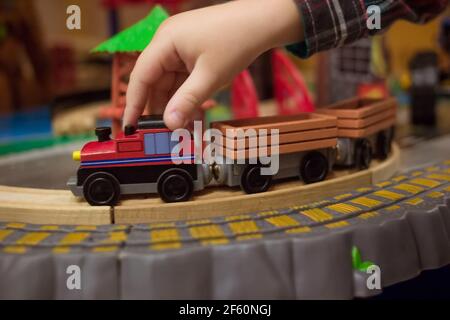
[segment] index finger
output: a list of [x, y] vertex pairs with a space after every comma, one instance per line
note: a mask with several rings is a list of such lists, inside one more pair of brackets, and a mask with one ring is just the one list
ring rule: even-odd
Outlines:
[[142, 53], [138, 58], [130, 77], [126, 95], [126, 105], [123, 118], [123, 125], [135, 125], [139, 117], [144, 111], [150, 89], [163, 74], [164, 70], [162, 62], [162, 52], [156, 48], [158, 46], [150, 44]]

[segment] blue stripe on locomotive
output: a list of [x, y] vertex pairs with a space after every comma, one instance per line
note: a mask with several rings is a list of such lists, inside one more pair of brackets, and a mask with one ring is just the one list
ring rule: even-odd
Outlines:
[[92, 161], [82, 162], [81, 165], [87, 167], [92, 166], [113, 165], [122, 164], [122, 165], [138, 163], [145, 163], [147, 162], [152, 163], [172, 161], [189, 160], [194, 160], [196, 156], [192, 155], [188, 155], [190, 156], [178, 157], [165, 156], [161, 157], [140, 158], [126, 159], [110, 160]]

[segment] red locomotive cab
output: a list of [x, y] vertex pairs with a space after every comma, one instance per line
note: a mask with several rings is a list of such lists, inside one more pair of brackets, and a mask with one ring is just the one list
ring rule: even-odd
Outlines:
[[117, 205], [121, 194], [159, 194], [165, 202], [176, 202], [189, 200], [193, 192], [202, 189], [209, 182], [201, 165], [195, 165], [194, 148], [175, 148], [186, 143], [193, 147], [192, 137], [189, 141], [181, 141], [172, 137], [173, 132], [166, 127], [161, 117], [147, 116], [140, 119], [136, 128], [130, 126], [125, 128], [125, 132], [118, 135], [116, 139], [110, 139], [111, 128], [96, 128], [97, 141], [87, 143], [80, 152], [74, 152], [74, 159], [81, 162], [76, 178], [71, 178], [68, 184], [73, 193], [77, 196], [82, 196], [92, 205]]

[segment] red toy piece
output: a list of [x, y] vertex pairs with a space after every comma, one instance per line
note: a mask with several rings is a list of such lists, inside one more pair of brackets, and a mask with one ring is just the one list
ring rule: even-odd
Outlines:
[[312, 98], [305, 83], [304, 78], [296, 67], [283, 51], [279, 50], [275, 50], [272, 57], [273, 61], [272, 62], [274, 73], [274, 89], [280, 115], [284, 115], [297, 114], [303, 112], [315, 112], [315, 107]]
[[116, 53], [113, 58], [112, 73], [111, 98], [112, 102], [110, 106], [101, 109], [99, 117], [113, 120], [113, 133], [116, 134], [121, 131], [121, 121], [125, 107], [126, 101], [126, 94], [128, 86], [128, 78], [135, 64], [138, 57], [138, 53]]
[[74, 49], [71, 46], [62, 44], [56, 44], [50, 51], [51, 57], [50, 62], [51, 60], [52, 84], [53, 82], [54, 90], [59, 94], [64, 94], [76, 86], [77, 74]]
[[359, 98], [381, 99], [386, 99], [390, 96], [389, 91], [385, 82], [386, 81], [380, 81], [382, 82], [372, 83], [364, 83], [358, 86], [357, 94]]
[[232, 110], [234, 118], [235, 119], [249, 118], [258, 117], [259, 109], [259, 104], [258, 97], [254, 83], [250, 74], [248, 70], [245, 70], [237, 76], [234, 80], [232, 86]]

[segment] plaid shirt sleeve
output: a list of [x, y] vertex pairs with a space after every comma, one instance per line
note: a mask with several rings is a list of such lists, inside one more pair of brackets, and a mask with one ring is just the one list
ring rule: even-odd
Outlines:
[[[417, 23], [423, 23], [433, 18], [445, 9], [448, 4], [448, 0], [293, 0], [297, 3], [303, 22], [305, 39], [304, 42], [289, 46], [288, 49], [295, 54], [303, 58], [306, 58], [318, 52], [341, 46], [355, 41], [361, 38], [375, 34], [387, 28], [396, 20], [403, 19]], [[380, 28], [370, 28], [370, 22], [373, 21], [373, 12], [380, 12]]]

